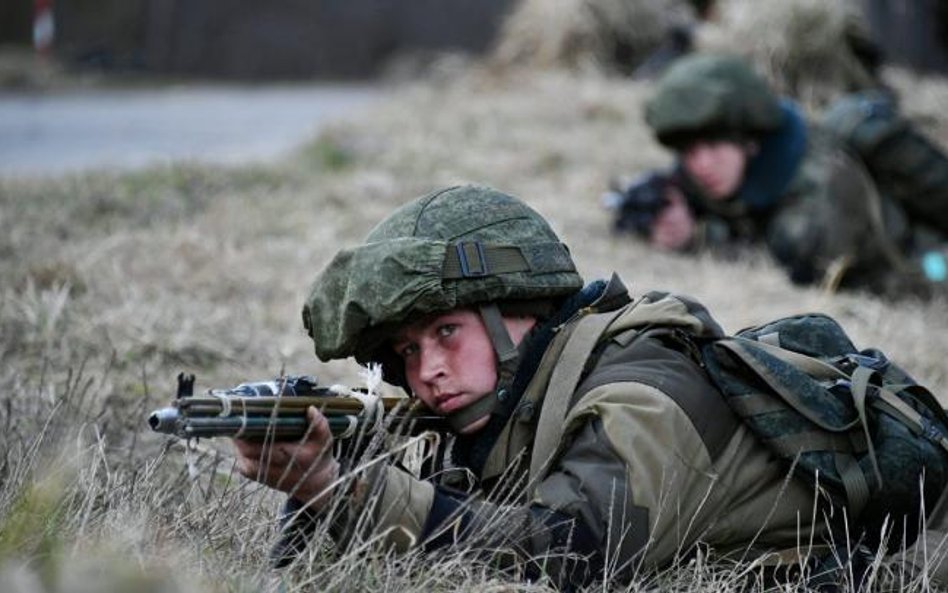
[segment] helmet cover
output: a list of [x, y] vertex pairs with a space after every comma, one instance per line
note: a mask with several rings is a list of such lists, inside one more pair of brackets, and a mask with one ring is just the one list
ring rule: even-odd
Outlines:
[[581, 289], [583, 282], [566, 248], [543, 217], [517, 198], [485, 186], [467, 185], [438, 190], [405, 204], [379, 223], [359, 246], [341, 250], [318, 275], [303, 308], [303, 323], [314, 342], [316, 355], [323, 361], [354, 356], [362, 363], [373, 360], [376, 351], [393, 328], [423, 316], [487, 302], [506, 301], [518, 302], [562, 297]]
[[645, 106], [645, 119], [661, 143], [677, 150], [694, 139], [712, 137], [757, 137], [776, 130], [780, 126], [783, 117], [777, 97], [766, 82], [745, 62], [738, 58], [719, 55], [700, 54], [681, 58], [673, 64], [659, 81], [657, 91]]

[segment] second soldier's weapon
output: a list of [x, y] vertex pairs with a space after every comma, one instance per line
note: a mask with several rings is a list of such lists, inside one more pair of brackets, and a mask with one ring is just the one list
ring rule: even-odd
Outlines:
[[603, 205], [615, 212], [613, 228], [616, 232], [633, 232], [642, 236], [649, 236], [656, 217], [668, 204], [667, 193], [669, 186], [677, 184], [674, 175], [663, 171], [652, 171], [630, 180], [622, 178], [614, 179], [610, 184], [610, 190], [602, 196]]
[[186, 439], [217, 437], [252, 439], [294, 440], [304, 436], [308, 428], [305, 410], [314, 405], [327, 419], [334, 438], [345, 439], [361, 434], [370, 434], [380, 429], [413, 434], [428, 430], [444, 431], [446, 427], [441, 417], [436, 416], [414, 400], [402, 397], [383, 397], [343, 387], [321, 387], [313, 376], [286, 376], [271, 381], [244, 383], [229, 389], [212, 389], [203, 395], [193, 395], [194, 375], [178, 374], [178, 394], [171, 406], [154, 411], [148, 417], [148, 424], [152, 430]]

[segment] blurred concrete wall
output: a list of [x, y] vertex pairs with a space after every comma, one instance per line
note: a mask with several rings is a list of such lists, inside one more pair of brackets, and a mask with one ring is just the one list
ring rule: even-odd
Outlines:
[[[348, 78], [372, 76], [390, 60], [402, 54], [451, 49], [478, 52], [489, 46], [504, 16], [517, 0], [55, 0], [56, 53], [63, 61], [110, 69], [127, 69], [166, 74], [252, 79], [263, 78]], [[857, 0], [863, 7], [888, 61], [927, 71], [948, 72], [948, 0]], [[31, 43], [33, 0], [0, 0], [0, 43], [27, 46]]]
[[[348, 78], [372, 75], [389, 60], [403, 53], [445, 50], [483, 51], [490, 43], [511, 0], [55, 0], [56, 54], [69, 61], [112, 68], [131, 68], [160, 73], [254, 79], [317, 77]], [[5, 5], [32, 6], [31, 0], [2, 0]]]
[[145, 10], [148, 0], [52, 0], [56, 30], [54, 46], [54, 53], [63, 60], [83, 65], [119, 69], [128, 68], [138, 69], [146, 66], [143, 60], [142, 41], [145, 37], [148, 24], [145, 19]]
[[372, 74], [389, 59], [406, 52], [449, 49], [482, 51], [492, 39], [508, 0], [284, 0], [265, 2], [254, 0], [151, 0], [147, 3], [145, 62], [158, 71], [245, 77], [286, 77], [307, 76], [352, 77]]
[[0, 44], [4, 44], [26, 46], [32, 43], [32, 2], [20, 0], [4, 0], [0, 5]]
[[872, 30], [888, 62], [912, 67], [917, 70], [948, 73], [948, 0], [861, 0]]

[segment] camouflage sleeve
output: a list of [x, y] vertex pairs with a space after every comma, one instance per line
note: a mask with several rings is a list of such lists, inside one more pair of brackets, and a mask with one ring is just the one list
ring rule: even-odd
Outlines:
[[[392, 468], [386, 470], [374, 511], [355, 515], [372, 517], [378, 533], [402, 551], [419, 545], [426, 551], [457, 546], [525, 573], [520, 576], [533, 579], [546, 576], [559, 585], [578, 586], [603, 577], [623, 580], [643, 563], [661, 564], [699, 536], [698, 525], [680, 525], [681, 517], [695, 517], [706, 501], [710, 460], [706, 442], [682, 407], [661, 390], [641, 383], [620, 382], [604, 384], [587, 392], [568, 418], [568, 442], [561, 447], [549, 472], [527, 495], [513, 486], [484, 498], [437, 487]], [[706, 518], [712, 509], [713, 503], [699, 513]], [[719, 419], [707, 430], [713, 432], [723, 420]], [[696, 386], [695, 400], [702, 400], [699, 390]]]
[[[519, 493], [510, 492], [511, 504], [504, 504], [504, 495], [493, 497], [501, 500], [491, 502], [462, 493], [439, 488], [435, 492], [433, 504], [422, 534], [425, 550], [432, 550], [449, 546], [461, 546], [491, 555], [492, 559], [524, 571], [523, 577], [533, 579], [546, 576], [559, 585], [581, 586], [603, 574], [605, 536], [598, 527], [607, 523], [610, 503], [601, 499], [601, 484], [614, 484], [617, 497], [624, 495], [625, 471], [623, 462], [608, 446], [604, 447], [601, 423], [594, 419], [577, 433], [571, 445], [559, 459], [555, 469], [539, 486], [537, 491], [568, 491], [575, 494], [573, 502], [555, 510], [536, 498], [530, 504], [515, 504], [512, 499]], [[587, 478], [596, 474], [595, 485]]]
[[342, 493], [328, 512], [330, 524], [328, 532], [339, 548], [346, 548], [355, 541], [360, 543], [372, 539], [399, 552], [407, 551], [418, 544], [424, 523], [430, 511], [434, 496], [434, 486], [430, 482], [416, 478], [396, 465], [385, 463], [376, 463], [361, 472], [347, 476], [348, 483], [341, 487]]
[[[290, 564], [319, 533], [328, 533], [340, 550], [372, 539], [399, 552], [418, 549], [428, 552], [448, 547], [461, 548], [482, 558], [521, 572], [521, 578], [537, 579], [545, 575], [561, 585], [583, 585], [602, 573], [603, 557], [600, 547], [601, 539], [587, 525], [587, 521], [600, 521], [596, 514], [555, 511], [539, 503], [524, 505], [511, 502], [487, 502], [480, 497], [438, 486], [416, 478], [396, 466], [382, 465], [352, 483], [351, 493], [338, 499], [336, 506], [322, 516], [308, 512], [300, 501], [290, 498], [283, 510], [281, 537], [271, 551], [271, 561], [277, 568]], [[588, 463], [593, 458], [599, 458], [598, 467], [621, 472], [621, 461], [600, 449], [594, 428], [590, 427], [587, 436], [579, 438], [577, 443], [563, 459], [564, 471], [576, 463]]]
[[[498, 549], [509, 555], [509, 565], [522, 569], [526, 578], [548, 577], [560, 587], [582, 586], [599, 579], [625, 581], [643, 565], [653, 566], [669, 560], [692, 536], [678, 522], [677, 504], [694, 513], [706, 491], [693, 488], [695, 473], [684, 466], [693, 464], [707, 470], [709, 457], [686, 416], [658, 390], [641, 385], [627, 384], [602, 388], [593, 394], [640, 394], [642, 419], [629, 424], [627, 414], [587, 414], [570, 433], [568, 445], [561, 450], [547, 476], [532, 490], [532, 501], [521, 505], [490, 502], [436, 489], [432, 509], [421, 536], [426, 550], [461, 544], [469, 549], [488, 550], [496, 563]], [[642, 448], [639, 456], [629, 459], [621, 442]], [[670, 446], [674, 441], [659, 434], [666, 431], [678, 433], [682, 447]], [[618, 435], [614, 433], [617, 424], [626, 426]]]
[[311, 540], [320, 533], [327, 533], [341, 550], [372, 539], [400, 552], [419, 548], [427, 552], [448, 547], [456, 547], [522, 572], [522, 578], [537, 579], [544, 575], [561, 584], [582, 585], [603, 573], [602, 531], [589, 526], [606, 524], [609, 503], [593, 500], [586, 504], [580, 499], [598, 499], [599, 493], [584, 493], [590, 472], [596, 473], [598, 483], [615, 482], [622, 491], [624, 471], [622, 460], [608, 447], [603, 447], [602, 427], [597, 419], [577, 433], [572, 444], [559, 460], [556, 471], [540, 485], [544, 489], [577, 491], [575, 504], [564, 510], [555, 510], [538, 501], [525, 505], [523, 493], [510, 489], [489, 501], [480, 496], [453, 490], [418, 479], [395, 465], [379, 464], [349, 478], [350, 482], [339, 487], [340, 493], [330, 510], [321, 515], [310, 513], [298, 500], [289, 499], [282, 515], [282, 536], [272, 550], [271, 559], [276, 566], [285, 566], [294, 560]]
[[[660, 567], [686, 551], [701, 537], [719, 509], [726, 489], [712, 489], [715, 483], [712, 458], [728, 448], [733, 436], [733, 425], [721, 411], [707, 404], [717, 402], [704, 381], [691, 381], [672, 360], [646, 360], [639, 362], [643, 376], [640, 381], [608, 381], [589, 390], [571, 410], [565, 421], [566, 433], [578, 435], [546, 479], [539, 485], [535, 496], [547, 506], [582, 518], [589, 525], [603, 554], [610, 559], [610, 571], [635, 571], [639, 566]], [[628, 375], [627, 365], [601, 365], [607, 380], [611, 371]], [[662, 388], [644, 383], [653, 369]]]
[[270, 552], [270, 563], [277, 568], [289, 565], [303, 552], [312, 539], [328, 535], [335, 543], [338, 550], [343, 550], [371, 539], [398, 551], [407, 551], [418, 544], [423, 525], [430, 512], [434, 495], [434, 486], [429, 482], [417, 479], [396, 465], [380, 462], [369, 465], [361, 471], [348, 473], [336, 488], [333, 502], [322, 512], [314, 512], [303, 502], [292, 497], [288, 498], [280, 514], [280, 532]]
[[904, 211], [896, 203], [880, 194], [874, 182], [862, 164], [843, 151], [829, 145], [811, 148], [812, 154], [805, 160], [799, 181], [769, 221], [766, 231], [766, 242], [770, 251], [795, 283], [806, 284], [831, 280], [830, 275], [845, 273], [858, 284], [873, 275], [898, 268], [902, 259], [901, 245], [908, 241], [910, 231]]

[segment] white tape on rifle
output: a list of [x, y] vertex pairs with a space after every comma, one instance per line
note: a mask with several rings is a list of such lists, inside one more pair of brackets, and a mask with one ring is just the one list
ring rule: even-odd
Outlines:
[[350, 415], [343, 416], [348, 420], [349, 424], [348, 426], [337, 438], [344, 440], [350, 438], [355, 435], [355, 434], [358, 429], [359, 424], [356, 416]]
[[225, 393], [218, 392], [210, 389], [209, 394], [219, 400], [221, 404], [221, 411], [219, 414], [220, 417], [226, 417], [231, 415], [232, 411], [232, 399]]

